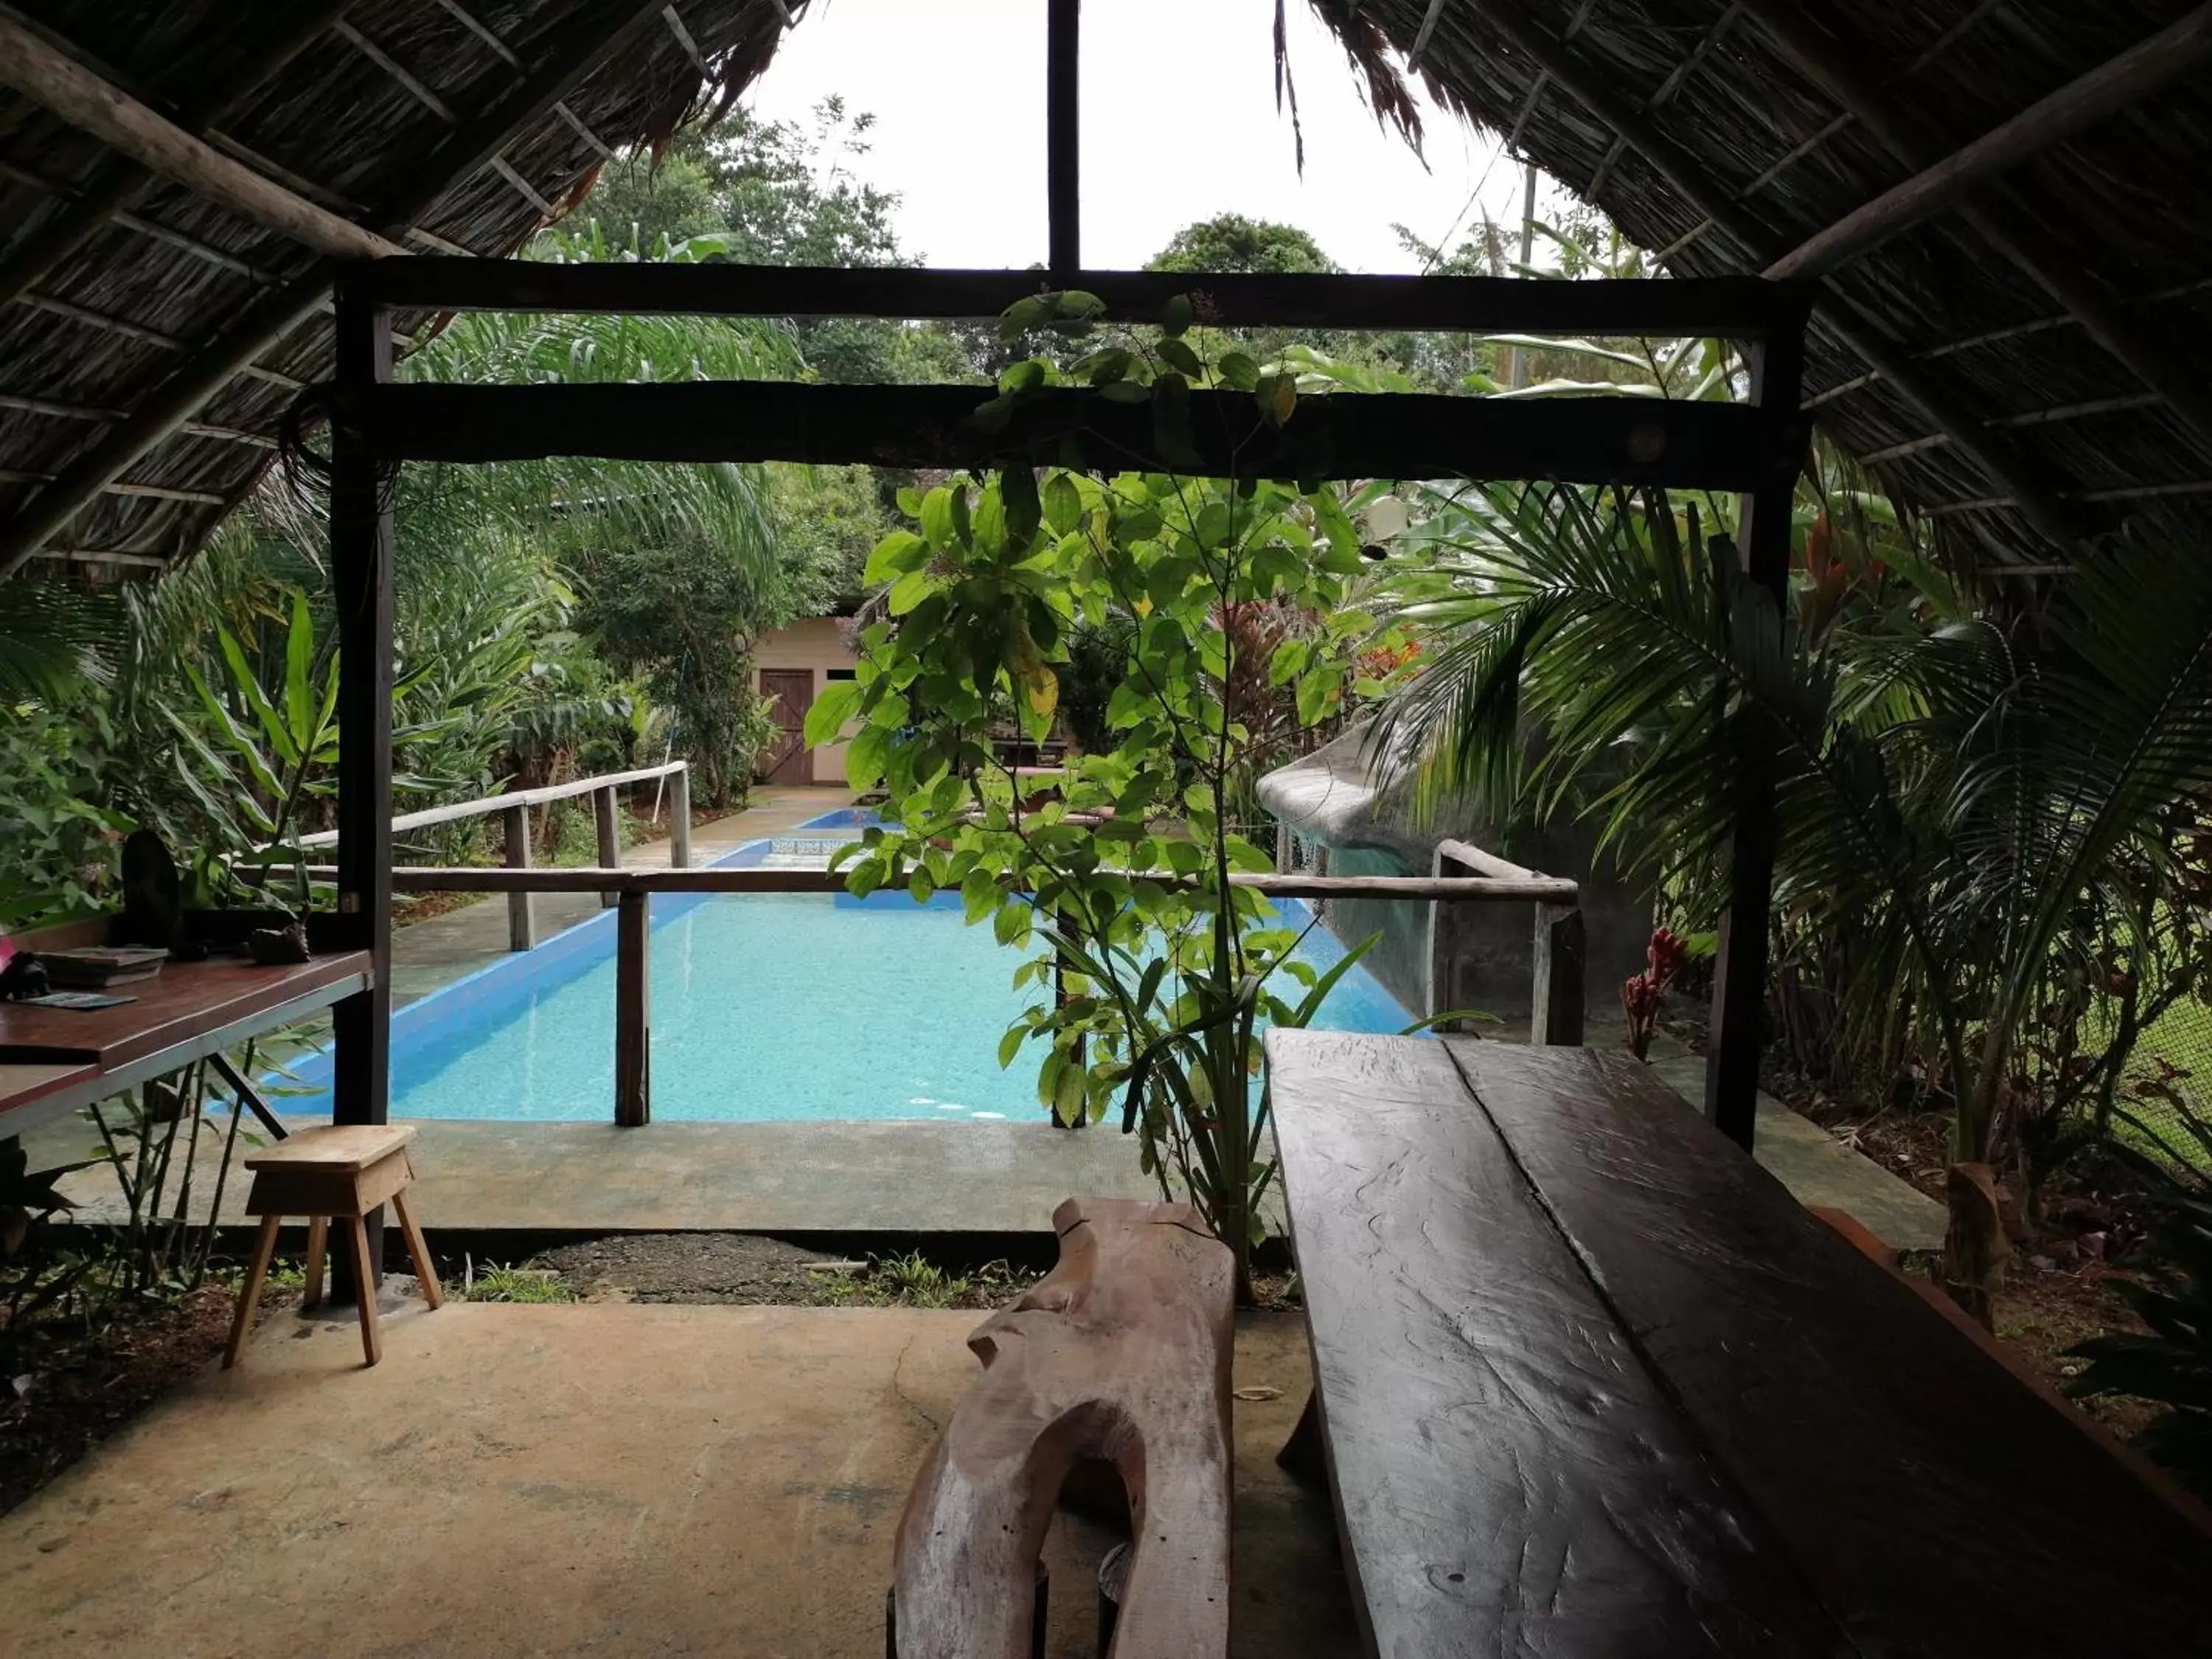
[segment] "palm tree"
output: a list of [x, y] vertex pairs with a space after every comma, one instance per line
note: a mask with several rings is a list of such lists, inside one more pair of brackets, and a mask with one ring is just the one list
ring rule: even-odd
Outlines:
[[[1744, 576], [1731, 545], [1663, 497], [1556, 489], [1481, 495], [1402, 617], [1430, 630], [1425, 668], [1384, 711], [1382, 737], [1417, 754], [1416, 795], [1597, 813], [1611, 845], [1708, 915], [1717, 908], [1733, 813], [1732, 782], [1747, 766], [1771, 769], [1781, 820], [1776, 908], [1804, 936], [1845, 936], [1854, 947], [1844, 1008], [1864, 1030], [1898, 1033], [1934, 1059], [1929, 1072], [1952, 1103], [1954, 1166], [1999, 1165], [2033, 1177], [2029, 1154], [2049, 1145], [2051, 1107], [2112, 1096], [2124, 1045], [2073, 1045], [2062, 1077], [2036, 1065], [2045, 1025], [2109, 1028], [2112, 997], [2124, 994], [2136, 1017], [2186, 992], [2191, 977], [2161, 956], [2183, 877], [2178, 845], [2196, 796], [2212, 783], [2212, 565], [2199, 549], [2153, 540], [2123, 541], [2084, 556], [2039, 611], [2011, 620], [1975, 611], [1923, 565], [1907, 581], [1819, 542], [1790, 608]], [[1995, 1264], [1975, 1256], [1956, 1226], [1947, 1271], [1962, 1300], [1978, 1303]]]

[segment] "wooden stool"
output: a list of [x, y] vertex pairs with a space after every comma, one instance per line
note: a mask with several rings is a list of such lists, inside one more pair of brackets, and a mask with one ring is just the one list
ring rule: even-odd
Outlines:
[[222, 1366], [234, 1366], [251, 1329], [283, 1217], [305, 1216], [309, 1223], [304, 1306], [313, 1307], [321, 1300], [328, 1225], [335, 1219], [350, 1221], [354, 1270], [365, 1362], [373, 1367], [381, 1357], [373, 1264], [369, 1256], [365, 1218], [380, 1205], [389, 1200], [404, 1231], [425, 1303], [434, 1310], [443, 1301], [426, 1243], [412, 1213], [405, 1190], [414, 1177], [406, 1147], [416, 1138], [416, 1127], [406, 1125], [325, 1126], [304, 1130], [244, 1159], [255, 1176], [246, 1211], [262, 1218], [252, 1262], [241, 1294]]

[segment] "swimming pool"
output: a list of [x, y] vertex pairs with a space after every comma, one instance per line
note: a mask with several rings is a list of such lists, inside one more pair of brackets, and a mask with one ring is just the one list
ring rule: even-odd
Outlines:
[[[847, 895], [657, 896], [651, 951], [653, 1115], [659, 1120], [1038, 1120], [1033, 1049], [1001, 1071], [995, 1053], [1006, 1027], [1031, 1000], [1009, 985], [1020, 954], [996, 945], [988, 926], [966, 927], [957, 893], [920, 905], [902, 892], [857, 900]], [[393, 1018], [391, 1115], [397, 1117], [562, 1121], [609, 1120], [614, 1095], [614, 914], [609, 911], [406, 1006]], [[1412, 1018], [1364, 969], [1354, 967], [1338, 985], [1316, 1025], [1334, 1030], [1396, 1032]], [[716, 862], [725, 867], [821, 861], [823, 848], [860, 827], [850, 811], [811, 819], [791, 836], [749, 844]], [[330, 1058], [322, 1053], [295, 1064], [288, 1112], [327, 1111]], [[1299, 954], [1323, 970], [1345, 953], [1325, 929], [1315, 928]], [[1305, 907], [1287, 900], [1279, 905], [1291, 926], [1307, 921]]]

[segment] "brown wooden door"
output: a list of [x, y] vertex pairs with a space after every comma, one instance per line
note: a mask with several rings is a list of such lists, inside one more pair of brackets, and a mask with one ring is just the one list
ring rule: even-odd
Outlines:
[[775, 700], [774, 714], [779, 732], [760, 760], [758, 769], [776, 784], [806, 784], [814, 781], [811, 756], [804, 741], [804, 725], [813, 699], [813, 670], [762, 669], [759, 675], [761, 694]]

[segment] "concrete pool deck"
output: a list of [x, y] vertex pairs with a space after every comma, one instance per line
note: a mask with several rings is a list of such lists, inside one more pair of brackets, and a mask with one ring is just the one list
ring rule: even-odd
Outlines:
[[[972, 1312], [729, 1306], [449, 1304], [434, 1314], [410, 1301], [386, 1318], [384, 1362], [364, 1370], [350, 1323], [280, 1311], [266, 1319], [237, 1370], [206, 1370], [0, 1522], [0, 1651], [18, 1659], [295, 1656], [792, 1656], [793, 1659], [875, 1659], [884, 1652], [884, 1609], [896, 1523], [926, 1449], [980, 1368], [964, 1342], [983, 1316]], [[1298, 1488], [1273, 1462], [1306, 1398], [1311, 1374], [1299, 1315], [1241, 1315], [1236, 1339], [1235, 1656], [1291, 1659], [1355, 1652], [1358, 1638], [1326, 1492]], [[1086, 1659], [1096, 1651], [1097, 1570], [1112, 1534], [1064, 1514], [1048, 1534], [1049, 1659]]]

